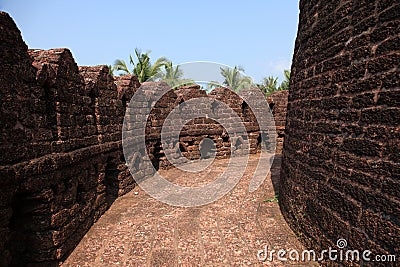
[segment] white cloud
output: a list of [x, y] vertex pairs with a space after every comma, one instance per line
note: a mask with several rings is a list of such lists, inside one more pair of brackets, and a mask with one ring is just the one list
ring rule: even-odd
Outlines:
[[271, 76], [276, 76], [280, 79], [278, 80], [281, 81], [284, 79], [284, 70], [290, 70], [291, 64], [291, 60], [287, 59], [278, 59], [280, 60], [271, 61], [267, 62], [265, 69], [265, 73], [264, 77]]

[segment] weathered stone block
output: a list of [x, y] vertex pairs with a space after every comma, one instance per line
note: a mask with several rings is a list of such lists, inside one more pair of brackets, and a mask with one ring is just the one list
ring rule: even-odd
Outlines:
[[[398, 151], [399, 115], [398, 82], [400, 73], [397, 69], [400, 53], [397, 41], [399, 37], [398, 14], [399, 4], [392, 1], [316, 1], [305, 1], [300, 1], [300, 22], [293, 61], [285, 135], [279, 202], [284, 215], [292, 228], [301, 233], [305, 244], [316, 249], [321, 249], [335, 243], [340, 236], [347, 238], [349, 247], [360, 250], [369, 249], [385, 254], [391, 253], [400, 241], [398, 236], [399, 206], [397, 193], [399, 172], [397, 166], [399, 162]], [[302, 213], [306, 205], [307, 217]], [[345, 267], [353, 264], [345, 262]], [[322, 264], [328, 266], [328, 261]]]

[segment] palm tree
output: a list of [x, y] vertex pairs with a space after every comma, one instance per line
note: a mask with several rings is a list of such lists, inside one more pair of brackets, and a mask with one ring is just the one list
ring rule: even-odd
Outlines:
[[290, 70], [284, 70], [284, 74], [285, 80], [282, 82], [280, 86], [280, 90], [289, 90], [290, 74], [291, 74]]
[[284, 70], [284, 73], [285, 79], [278, 87], [278, 77], [269, 76], [264, 78], [261, 84], [257, 84], [257, 85], [264, 93], [267, 96], [272, 93], [276, 91], [289, 90], [290, 75], [290, 71], [288, 70]]
[[[221, 74], [224, 78], [224, 81], [222, 85], [226, 86], [229, 87], [236, 92], [240, 90], [251, 86], [252, 82], [251, 78], [247, 76], [243, 76], [240, 72], [244, 72], [244, 71], [243, 67], [239, 66], [235, 66], [233, 69], [228, 67], [224, 68], [220, 68], [221, 70]], [[220, 83], [215, 81], [212, 81], [207, 85], [211, 88], [213, 88], [221, 85]]]
[[150, 50], [143, 54], [138, 48], [135, 48], [136, 63], [131, 54], [130, 56], [130, 64], [133, 65], [133, 69], [131, 73], [128, 67], [124, 60], [117, 59], [114, 63], [114, 70], [121, 71], [127, 74], [134, 74], [138, 79], [141, 83], [149, 80], [160, 72], [162, 67], [166, 65], [169, 62], [167, 58], [163, 57], [158, 58], [152, 65], [149, 55], [151, 52]]
[[183, 72], [179, 67], [179, 65], [174, 67], [172, 61], [168, 61], [164, 66], [164, 72], [160, 73], [161, 75], [161, 77], [160, 78], [164, 80], [172, 80], [181, 79], [183, 76]]
[[111, 65], [107, 65], [107, 66], [109, 70], [109, 73], [112, 77], [114, 75], [113, 71], [114, 73], [114, 66]]
[[277, 77], [269, 76], [263, 79], [262, 83], [257, 85], [264, 93], [266, 95], [268, 95], [273, 92], [278, 91], [278, 79]]
[[164, 70], [159, 72], [155, 75], [153, 76], [151, 80], [155, 81], [160, 80], [167, 82], [171, 88], [175, 89], [181, 86], [195, 84], [194, 80], [190, 79], [184, 79], [183, 76], [184, 74], [179, 65], [175, 66], [174, 67], [172, 61], [167, 61], [164, 66]]

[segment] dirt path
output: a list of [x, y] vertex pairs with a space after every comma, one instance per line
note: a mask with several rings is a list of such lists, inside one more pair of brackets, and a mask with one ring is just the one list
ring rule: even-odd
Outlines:
[[[257, 252], [268, 246], [269, 251], [283, 249], [287, 251], [295, 249], [301, 253], [303, 248], [282, 217], [278, 204], [274, 198], [275, 193], [272, 179], [276, 185], [279, 176], [280, 158], [276, 157], [271, 173], [260, 188], [252, 193], [248, 193], [248, 185], [257, 164], [257, 156], [252, 156], [245, 174], [236, 187], [228, 194], [214, 203], [195, 208], [173, 207], [155, 200], [138, 187], [131, 192], [116, 200], [111, 207], [90, 230], [62, 266], [204, 266], [314, 266], [312, 262], [274, 261], [267, 260], [263, 263], [257, 259]], [[200, 173], [182, 175], [182, 171], [175, 169], [160, 172], [172, 182], [182, 185], [189, 185], [202, 184], [213, 179], [226, 168], [228, 160], [215, 160], [211, 167]]]

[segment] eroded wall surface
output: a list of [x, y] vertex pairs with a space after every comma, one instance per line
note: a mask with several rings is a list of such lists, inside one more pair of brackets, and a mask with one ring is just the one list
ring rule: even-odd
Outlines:
[[271, 111], [274, 118], [276, 129], [276, 154], [282, 154], [283, 145], [285, 133], [286, 119], [287, 112], [288, 96], [289, 90], [284, 90], [272, 93], [267, 97], [267, 100]]
[[[400, 68], [400, 3], [396, 1], [328, 1], [318, 0], [312, 1], [300, 0], [300, 21], [293, 60], [281, 176], [280, 205], [286, 219], [308, 248], [313, 248], [320, 252], [329, 247], [336, 248], [337, 239], [343, 238], [347, 240], [347, 249], [371, 250], [374, 254], [400, 254], [400, 141]], [[390, 263], [373, 263], [367, 266], [395, 266]], [[326, 266], [340, 264], [336, 262], [325, 262]], [[345, 261], [345, 266], [354, 266]]]
[[0, 12], [1, 33], [0, 38], [0, 71], [1, 131], [0, 154], [0, 186], [1, 190], [0, 203], [0, 266], [23, 266], [29, 263], [45, 266], [56, 265], [69, 254], [90, 227], [110, 205], [116, 197], [125, 193], [134, 187], [134, 181], [126, 166], [121, 147], [121, 130], [124, 113], [123, 99], [131, 96], [136, 89], [132, 84], [119, 88], [105, 66], [91, 67], [78, 67], [68, 49], [28, 50], [15, 24], [8, 14]]

